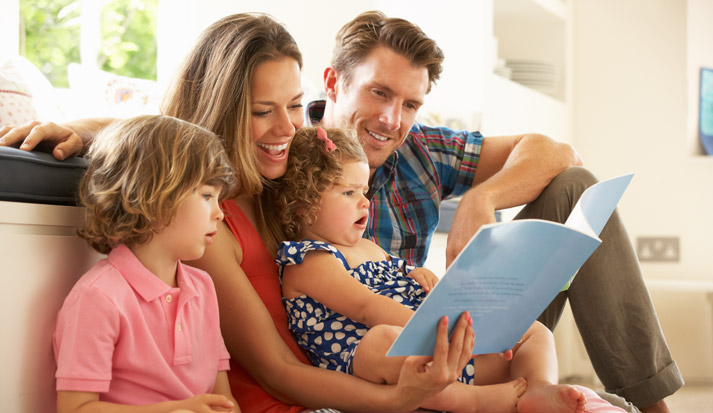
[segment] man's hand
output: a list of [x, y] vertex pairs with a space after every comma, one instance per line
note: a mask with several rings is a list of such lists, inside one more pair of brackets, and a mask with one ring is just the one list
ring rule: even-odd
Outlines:
[[426, 293], [430, 292], [439, 280], [437, 276], [431, 271], [425, 268], [421, 267], [417, 267], [408, 273], [407, 276], [413, 278], [423, 289]]
[[73, 130], [68, 127], [49, 122], [41, 122], [35, 121], [24, 125], [15, 127], [7, 126], [0, 128], [0, 146], [15, 146], [22, 150], [30, 151], [36, 149], [51, 152], [54, 157], [59, 160], [63, 160], [71, 156], [75, 156], [81, 154], [84, 145], [79, 135]]
[[446, 268], [448, 268], [453, 261], [482, 225], [488, 224], [496, 222], [495, 217], [495, 209], [485, 196], [483, 196], [474, 189], [464, 195], [459, 204], [454, 215], [453, 224], [448, 235], [446, 249]]

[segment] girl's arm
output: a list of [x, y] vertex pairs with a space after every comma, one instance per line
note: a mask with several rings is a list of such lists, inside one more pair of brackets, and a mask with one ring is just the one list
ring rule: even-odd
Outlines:
[[324, 251], [314, 251], [306, 255], [302, 264], [286, 266], [283, 273], [283, 291], [286, 297], [294, 297], [302, 295], [306, 295], [318, 301], [333, 310], [356, 321], [371, 327], [381, 324], [404, 326], [413, 314], [412, 310], [388, 297], [376, 294], [349, 274], [340, 261], [331, 253]]
[[233, 359], [240, 363], [267, 392], [282, 401], [314, 408], [329, 407], [346, 410], [364, 410], [397, 411], [416, 409], [427, 397], [435, 394], [454, 381], [469, 358], [472, 350], [472, 331], [466, 317], [461, 317], [449, 345], [447, 327], [439, 326], [438, 345], [433, 358], [408, 357], [397, 385], [379, 385], [345, 374], [307, 365], [298, 360], [279, 335], [267, 310], [241, 268], [242, 249], [225, 223], [221, 223], [213, 244], [207, 248], [203, 257], [193, 264], [208, 272], [212, 276], [216, 288], [221, 315], [221, 328], [226, 345]]
[[227, 412], [240, 411], [231, 409], [237, 406], [225, 396], [217, 394], [202, 394], [185, 400], [165, 402], [156, 404], [136, 406], [111, 403], [99, 401], [99, 394], [88, 392], [58, 391], [57, 398], [57, 413], [89, 413], [93, 412], [102, 413], [166, 413], [181, 409], [198, 413]]

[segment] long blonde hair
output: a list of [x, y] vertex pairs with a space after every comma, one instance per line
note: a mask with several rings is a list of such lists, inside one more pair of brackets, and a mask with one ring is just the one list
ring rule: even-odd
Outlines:
[[237, 175], [237, 183], [233, 196], [253, 196], [256, 210], [257, 228], [263, 240], [269, 241], [275, 237], [274, 233], [277, 229], [272, 218], [265, 217], [269, 212], [259, 198], [266, 180], [259, 174], [251, 134], [251, 87], [255, 68], [262, 63], [287, 57], [294, 59], [302, 68], [302, 57], [296, 42], [283, 25], [277, 22], [268, 15], [259, 13], [242, 13], [228, 16], [214, 23], [203, 32], [192, 51], [184, 61], [163, 101], [162, 110], [164, 114], [189, 121], [212, 131], [223, 138], [226, 151]]

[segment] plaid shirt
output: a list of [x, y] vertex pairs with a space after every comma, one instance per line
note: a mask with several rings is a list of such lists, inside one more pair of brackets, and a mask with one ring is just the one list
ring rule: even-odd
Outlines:
[[[445, 128], [435, 128], [415, 123], [403, 145], [380, 167], [375, 171], [368, 195], [370, 199], [370, 217], [364, 237], [372, 240], [393, 255], [403, 258], [412, 265], [424, 266], [432, 236], [438, 226], [440, 204], [442, 200], [462, 195], [472, 186], [480, 154], [483, 137], [479, 132], [455, 131]], [[324, 108], [324, 101], [310, 102], [307, 108], [308, 121], [313, 124], [321, 120]]]

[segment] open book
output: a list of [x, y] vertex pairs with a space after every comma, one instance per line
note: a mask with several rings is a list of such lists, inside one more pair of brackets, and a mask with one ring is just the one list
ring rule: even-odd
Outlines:
[[475, 335], [474, 354], [499, 353], [512, 348], [562, 288], [601, 243], [599, 235], [633, 176], [629, 174], [595, 184], [584, 192], [564, 224], [535, 219], [517, 220], [482, 226], [465, 247], [411, 318], [388, 352], [386, 356], [432, 355], [435, 347], [437, 322], [444, 315], [449, 316], [449, 331], [453, 328], [460, 314], [468, 310], [472, 316]]

